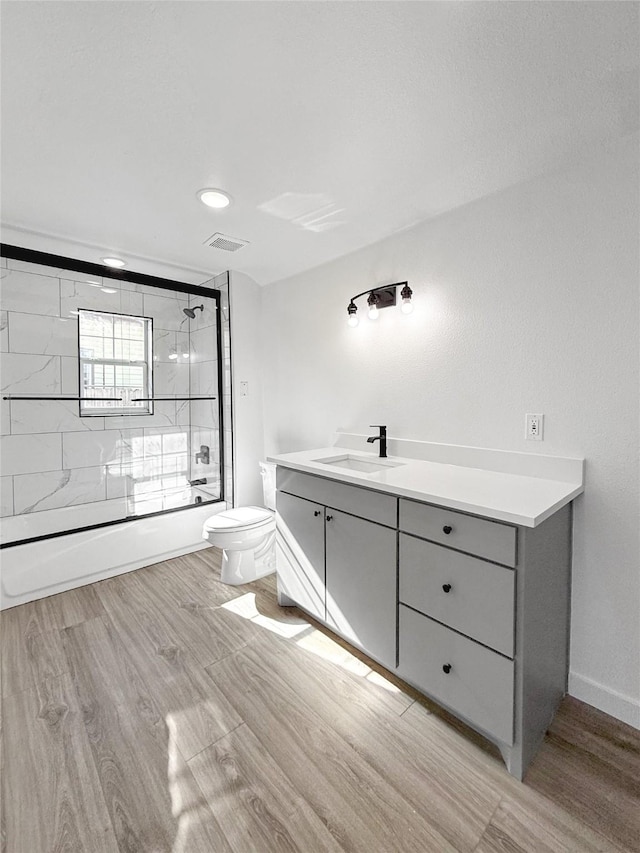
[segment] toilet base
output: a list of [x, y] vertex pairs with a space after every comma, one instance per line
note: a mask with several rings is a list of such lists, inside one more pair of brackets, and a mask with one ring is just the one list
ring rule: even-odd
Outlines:
[[223, 550], [221, 572], [221, 582], [230, 585], [239, 585], [246, 584], [275, 572], [275, 532], [266, 536], [266, 541], [259, 548], [249, 548], [245, 550], [237, 550], [233, 549]]

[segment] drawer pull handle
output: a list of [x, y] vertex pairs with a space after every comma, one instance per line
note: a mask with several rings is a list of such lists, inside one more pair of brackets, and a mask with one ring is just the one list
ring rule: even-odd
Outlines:
[[329, 522], [331, 522], [333, 520], [333, 516], [331, 515], [327, 515], [326, 517], [326, 521]]
[[442, 588], [445, 593], [449, 593], [450, 592], [452, 587], [451, 584], [447, 583], [445, 584], [443, 584]]
[[451, 664], [447, 663], [442, 666], [443, 671], [445, 674], [449, 674], [452, 668]]
[[442, 528], [445, 535], [449, 535], [452, 531], [453, 530], [452, 526], [448, 525], [446, 525]]
[[321, 510], [315, 510], [314, 512], [314, 516], [317, 517], [321, 515]]

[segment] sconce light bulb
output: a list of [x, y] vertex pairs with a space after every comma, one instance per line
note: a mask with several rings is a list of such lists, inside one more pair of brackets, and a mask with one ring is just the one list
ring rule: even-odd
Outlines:
[[367, 298], [368, 310], [368, 315], [369, 319], [374, 320], [378, 319], [378, 307], [377, 309], [378, 297], [372, 290]]
[[401, 291], [400, 295], [402, 300], [401, 309], [402, 313], [407, 314], [411, 313], [413, 310], [413, 305], [411, 299], [413, 291], [406, 282]]
[[358, 318], [356, 314], [349, 314], [347, 324], [348, 322], [348, 326], [353, 328], [357, 326], [358, 326]]
[[178, 358], [178, 355], [176, 351], [171, 351], [169, 354], [169, 359], [174, 360]]
[[183, 352], [182, 353], [182, 357], [186, 359], [190, 358], [189, 357], [189, 352], [185, 351]]
[[352, 299], [347, 309], [348, 313], [348, 324], [350, 327], [354, 327], [358, 325], [357, 308], [355, 304]]

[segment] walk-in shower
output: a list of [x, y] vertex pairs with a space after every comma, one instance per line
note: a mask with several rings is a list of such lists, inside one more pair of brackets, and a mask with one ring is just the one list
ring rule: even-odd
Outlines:
[[130, 273], [124, 274], [81, 262], [57, 260], [55, 266], [25, 260], [25, 251], [3, 246], [1, 310], [2, 360], [2, 510], [3, 544], [13, 544], [226, 499], [224, 428], [230, 429], [230, 396], [224, 393], [223, 380], [230, 373], [228, 348], [224, 345], [220, 291]]

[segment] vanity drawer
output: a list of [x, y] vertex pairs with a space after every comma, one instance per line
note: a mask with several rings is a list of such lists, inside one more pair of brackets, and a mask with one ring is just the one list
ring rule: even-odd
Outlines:
[[400, 529], [407, 532], [484, 558], [511, 567], [516, 566], [516, 528], [510, 525], [406, 499], [400, 499]]
[[401, 602], [510, 657], [514, 656], [514, 613], [515, 571], [402, 533], [400, 537], [399, 597]]
[[278, 466], [276, 472], [276, 480], [277, 490], [284, 492], [381, 524], [395, 528], [397, 517], [397, 498], [368, 489], [341, 483], [328, 479], [303, 473]]
[[[514, 662], [404, 606], [399, 606], [399, 675], [472, 724], [507, 745], [513, 745], [513, 718]], [[447, 673], [442, 667], [450, 668]]]

